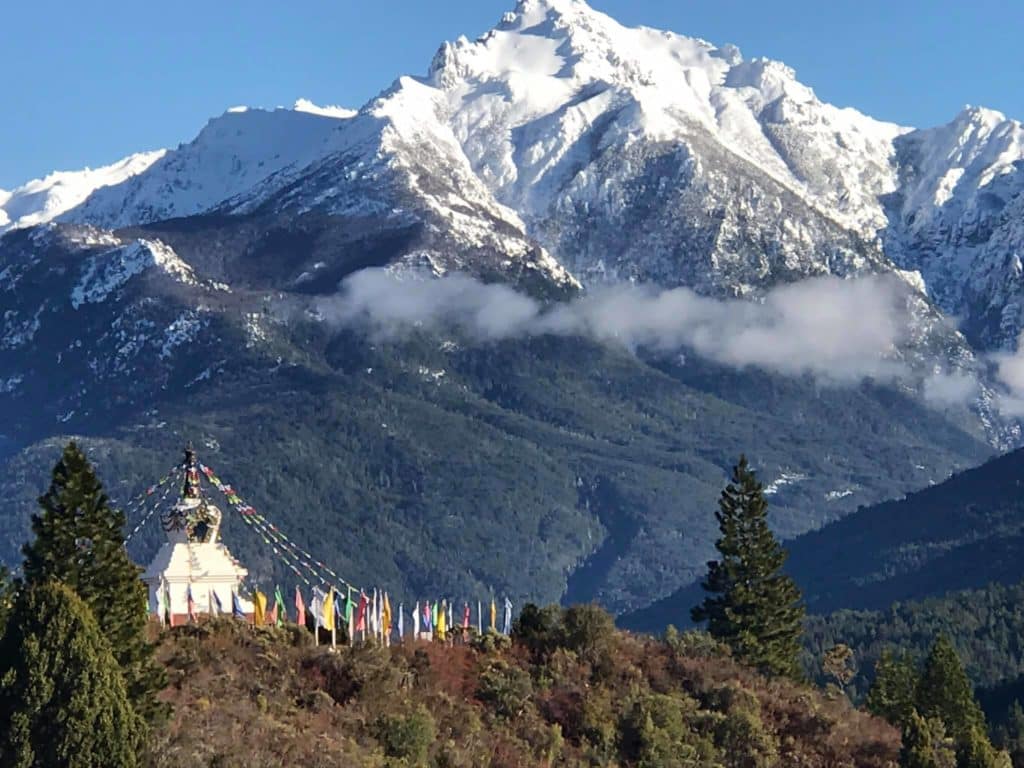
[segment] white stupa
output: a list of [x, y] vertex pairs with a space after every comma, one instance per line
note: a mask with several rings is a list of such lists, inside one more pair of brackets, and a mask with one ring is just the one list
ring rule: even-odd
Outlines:
[[[190, 445], [185, 452], [185, 478], [181, 498], [171, 509], [160, 516], [167, 537], [142, 577], [148, 588], [150, 611], [157, 615], [171, 614], [173, 624], [185, 623], [188, 619], [187, 593], [190, 587], [197, 614], [221, 612], [231, 614], [233, 598], [248, 572], [233, 558], [225, 545], [218, 540], [222, 514], [218, 508], [204, 499], [201, 492], [198, 467], [194, 452]], [[241, 599], [243, 611], [249, 616], [254, 609], [250, 601]], [[170, 611], [164, 605], [167, 594], [170, 600]]]

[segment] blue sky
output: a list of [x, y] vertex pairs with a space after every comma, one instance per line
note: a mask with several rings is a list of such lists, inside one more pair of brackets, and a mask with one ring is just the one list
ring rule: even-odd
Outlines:
[[[0, 18], [0, 187], [9, 188], [51, 170], [103, 165], [134, 151], [176, 145], [192, 138], [207, 120], [232, 105], [268, 106], [291, 105], [297, 98], [356, 107], [388, 85], [398, 74], [422, 74], [441, 41], [463, 34], [473, 38], [491, 27], [515, 0], [302, 0], [282, 1], [178, 0], [173, 3], [123, 2], [84, 3], [37, 0], [8, 4]], [[912, 0], [778, 0], [771, 2], [724, 0], [592, 0], [592, 5], [630, 25], [645, 24], [740, 47], [745, 56], [765, 56], [785, 61], [825, 100], [904, 124], [924, 126], [947, 122], [966, 103], [981, 105], [1024, 119], [1024, 91], [1019, 84], [1024, 68], [1024, 2], [977, 0], [971, 3]]]

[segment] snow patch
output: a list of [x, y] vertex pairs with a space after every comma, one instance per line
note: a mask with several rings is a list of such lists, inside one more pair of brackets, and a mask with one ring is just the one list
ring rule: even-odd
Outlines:
[[11, 394], [18, 388], [25, 378], [20, 374], [16, 374], [5, 379], [0, 379], [0, 394]]
[[205, 324], [195, 311], [186, 310], [165, 329], [163, 342], [159, 354], [160, 359], [168, 359], [175, 349], [193, 341]]
[[139, 239], [129, 244], [90, 257], [87, 261], [79, 281], [71, 292], [71, 303], [75, 310], [88, 303], [99, 303], [105, 300], [109, 295], [123, 286], [133, 277], [152, 267], [156, 267], [180, 282], [193, 285], [197, 283], [192, 268], [177, 256], [171, 248], [160, 241]]
[[775, 495], [787, 486], [796, 484], [805, 480], [809, 477], [805, 474], [792, 472], [782, 472], [779, 477], [764, 486], [763, 493], [767, 496]]
[[828, 501], [835, 501], [849, 496], [854, 494], [856, 490], [847, 488], [848, 489], [834, 490], [825, 494], [825, 499]]
[[335, 105], [328, 105], [320, 106], [307, 99], [301, 98], [294, 102], [293, 108], [295, 111], [342, 119], [350, 118], [356, 115], [359, 111]]

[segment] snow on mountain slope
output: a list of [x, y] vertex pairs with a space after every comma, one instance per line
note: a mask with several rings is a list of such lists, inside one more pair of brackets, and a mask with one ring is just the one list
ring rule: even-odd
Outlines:
[[355, 116], [359, 111], [335, 105], [318, 105], [307, 99], [301, 98], [294, 103], [293, 108], [296, 111], [337, 118], [349, 118]]
[[988, 348], [1011, 348], [1024, 328], [1021, 305], [1024, 298], [1020, 254], [1024, 252], [1024, 126], [993, 111], [968, 106], [948, 125], [912, 132], [897, 140], [900, 180], [898, 192], [889, 199], [891, 225], [886, 233], [886, 250], [897, 263], [923, 272], [930, 294], [943, 310], [961, 317], [965, 330], [977, 345]]
[[[514, 231], [512, 252], [523, 252], [532, 237], [582, 281], [645, 280], [721, 295], [756, 294], [776, 283], [819, 274], [847, 275], [893, 269], [962, 321], [971, 340], [983, 348], [1011, 346], [1021, 329], [1020, 222], [1024, 151], [1020, 124], [984, 110], [967, 110], [946, 127], [914, 131], [824, 103], [783, 64], [763, 59], [744, 60], [736, 48], [651, 29], [625, 27], [579, 0], [522, 0], [478, 41], [461, 40], [441, 46], [425, 78], [403, 77], [358, 113], [299, 100], [293, 109], [233, 111], [211, 121], [195, 140], [169, 152], [142, 172], [98, 190], [62, 219], [116, 228], [212, 210], [250, 212], [261, 201], [303, 216], [315, 210], [343, 216], [386, 215], [395, 221], [429, 211], [433, 228], [448, 226], [462, 242], [503, 246], [504, 231]], [[419, 255], [437, 266], [437, 252]]]
[[448, 94], [452, 124], [475, 168], [504, 201], [527, 214], [541, 215], [597, 152], [612, 145], [627, 146], [636, 142], [678, 142], [697, 135], [711, 135], [729, 152], [754, 165], [843, 224], [864, 232], [885, 222], [877, 196], [895, 188], [892, 140], [908, 130], [820, 102], [783, 64], [765, 60], [744, 61], [735, 46], [716, 47], [704, 41], [646, 28], [626, 28], [578, 0], [524, 0], [492, 31], [474, 43], [464, 38], [442, 47], [431, 66], [430, 81]]
[[301, 169], [329, 150], [332, 136], [345, 122], [349, 113], [339, 108], [319, 108], [308, 102], [300, 102], [298, 109], [267, 110], [235, 108], [210, 121], [193, 141], [167, 153], [144, 173], [129, 178], [119, 184], [98, 190], [82, 205], [67, 212], [61, 220], [86, 223], [108, 228], [116, 228], [200, 213], [233, 196], [250, 189], [272, 175]]
[[0, 234], [11, 229], [33, 226], [48, 222], [66, 211], [79, 205], [99, 188], [115, 185], [144, 171], [164, 156], [165, 149], [134, 154], [108, 166], [71, 172], [54, 172], [42, 179], [35, 179], [10, 191], [0, 190]]
[[276, 175], [233, 199], [220, 210], [247, 214], [265, 205], [293, 220], [312, 213], [363, 221], [375, 219], [397, 226], [422, 227], [423, 233], [413, 248], [399, 257], [397, 266], [425, 267], [438, 274], [457, 268], [476, 273], [533, 271], [543, 279], [563, 287], [579, 287], [574, 278], [552, 257], [528, 238], [525, 225], [515, 211], [498, 203], [475, 174], [452, 131], [440, 118], [445, 104], [438, 91], [413, 78], [400, 78], [393, 88], [365, 106], [331, 137], [329, 150], [295, 177]]

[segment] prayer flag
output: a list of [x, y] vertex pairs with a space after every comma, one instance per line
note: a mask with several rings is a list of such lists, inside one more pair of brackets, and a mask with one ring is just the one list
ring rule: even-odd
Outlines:
[[446, 623], [446, 615], [447, 609], [443, 600], [441, 605], [437, 611], [436, 635], [439, 640], [443, 641], [445, 640], [447, 624]]
[[215, 610], [218, 615], [224, 612], [222, 603], [216, 591], [214, 589], [213, 593], [213, 605], [215, 606]]
[[398, 636], [400, 641], [404, 639], [404, 606], [401, 602], [398, 608], [397, 630]]
[[336, 591], [336, 596], [334, 600], [333, 606], [335, 623], [335, 627], [338, 628], [344, 623], [344, 615], [345, 607], [344, 602], [341, 598], [341, 593]]
[[430, 633], [433, 627], [431, 605], [429, 601], [425, 601], [422, 610], [422, 631], [425, 633]]
[[155, 604], [155, 613], [162, 626], [165, 622], [165, 613], [163, 605], [163, 594], [162, 583], [161, 587], [156, 590], [154, 594]]
[[232, 591], [232, 606], [233, 616], [236, 618], [245, 619], [246, 617], [240, 598], [237, 592]]
[[478, 620], [477, 625], [478, 635], [483, 635], [482, 603], [478, 599], [478, 607], [477, 616]]
[[279, 586], [275, 586], [275, 604], [274, 608], [275, 620], [275, 625], [279, 627], [282, 626], [287, 618], [285, 602]]
[[511, 633], [512, 619], [512, 603], [508, 597], [506, 597], [504, 603], [504, 622], [503, 633], [508, 636]]
[[493, 633], [497, 631], [496, 624], [496, 604], [493, 596], [490, 607], [490, 629]]
[[305, 605], [299, 587], [296, 585], [295, 594], [296, 622], [301, 626], [305, 626]]
[[355, 629], [359, 631], [366, 631], [366, 616], [368, 604], [368, 599], [366, 594], [361, 589], [359, 603], [357, 608]]
[[313, 587], [313, 597], [310, 606], [314, 614], [315, 626], [317, 630], [322, 626], [322, 608], [325, 595], [320, 589]]
[[418, 639], [420, 632], [420, 606], [418, 600], [415, 604], [412, 614], [413, 622], [413, 640]]
[[261, 592], [257, 589], [254, 594], [254, 608], [253, 621], [255, 626], [263, 626], [266, 622], [266, 610], [267, 600], [266, 595]]
[[165, 622], [168, 627], [173, 627], [173, 613], [170, 588], [168, 583], [165, 580], [163, 584]]
[[470, 626], [471, 616], [470, 606], [468, 602], [465, 602], [464, 606], [462, 626], [463, 630], [468, 630]]
[[375, 587], [372, 594], [372, 600], [369, 619], [369, 632], [373, 635], [377, 634], [379, 625], [378, 622], [378, 594]]
[[328, 630], [333, 631], [335, 627], [334, 606], [334, 590], [332, 586], [328, 591], [327, 595], [324, 601], [322, 611], [323, 615], [322, 626]]
[[190, 582], [187, 586], [187, 614], [189, 622], [197, 622], [196, 607], [191, 588]]
[[392, 620], [391, 609], [388, 595], [385, 591], [383, 599], [382, 616], [382, 632], [386, 640], [389, 639], [391, 632], [391, 626]]

